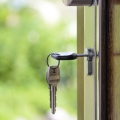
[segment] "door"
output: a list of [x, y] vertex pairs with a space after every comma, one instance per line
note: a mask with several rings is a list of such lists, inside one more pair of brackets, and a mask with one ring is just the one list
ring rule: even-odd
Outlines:
[[[97, 67], [98, 72], [97, 77], [97, 108], [97, 120], [120, 120], [120, 0], [99, 0], [98, 9], [99, 9], [98, 26], [98, 44], [97, 48], [99, 52], [98, 56]], [[94, 98], [95, 92], [94, 85], [94, 74], [93, 72], [93, 76], [86, 76], [85, 72], [86, 72], [85, 68], [86, 64], [84, 59], [78, 59], [78, 65], [77, 63], [78, 69], [78, 84], [77, 82], [78, 88], [78, 120], [96, 120], [95, 115], [95, 102], [96, 102]], [[78, 53], [79, 53], [83, 52], [86, 47], [92, 47], [93, 43], [93, 39], [94, 29], [93, 25], [94, 23], [93, 9], [88, 7], [82, 8], [84, 7], [78, 7], [77, 20], [77, 37], [78, 35], [77, 41], [77, 45]]]
[[100, 22], [101, 26], [100, 31], [100, 52], [100, 67], [101, 65], [100, 72], [101, 70], [100, 74], [101, 78], [100, 77], [101, 83], [101, 95], [100, 93], [101, 101], [101, 110], [100, 108], [101, 114], [101, 120], [120, 120], [120, 0], [113, 0], [103, 1], [103, 0], [100, 2], [101, 6], [100, 15], [101, 17]]

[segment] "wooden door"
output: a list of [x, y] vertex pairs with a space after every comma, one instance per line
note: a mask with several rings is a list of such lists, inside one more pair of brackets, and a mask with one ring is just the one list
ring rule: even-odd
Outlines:
[[109, 0], [105, 1], [104, 0], [100, 1], [100, 3], [101, 6], [100, 13], [101, 18], [100, 21], [101, 26], [100, 31], [100, 59], [100, 73], [101, 79], [100, 77], [101, 83], [101, 91], [100, 95], [101, 99], [101, 107], [100, 112], [101, 110], [101, 116], [100, 120], [120, 120], [120, 0]]

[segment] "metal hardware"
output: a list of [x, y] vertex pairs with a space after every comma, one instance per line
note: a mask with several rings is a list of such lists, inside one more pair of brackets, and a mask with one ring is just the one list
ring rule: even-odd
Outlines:
[[99, 105], [98, 107], [99, 100], [97, 99], [99, 91], [98, 92], [98, 88], [97, 83], [98, 83], [97, 76], [97, 2], [99, 1], [95, 0], [94, 1], [94, 56], [95, 54], [94, 59], [94, 108], [95, 116], [95, 120], [98, 120], [98, 111]]
[[[49, 66], [48, 60], [52, 53], [48, 55], [46, 61], [47, 63], [48, 68]], [[60, 63], [60, 60], [58, 60], [58, 66], [57, 64], [56, 68], [59, 67]]]
[[50, 98], [50, 108], [52, 109], [52, 113], [55, 114], [56, 110], [56, 99], [57, 85], [60, 81], [60, 70], [58, 66], [49, 66], [46, 74], [46, 80], [48, 84], [49, 88]]
[[94, 4], [94, 0], [63, 0], [64, 4], [68, 6], [90, 6]]
[[85, 48], [85, 53], [90, 57], [87, 57], [87, 75], [90, 75], [88, 76], [92, 75], [93, 67], [92, 61], [93, 63], [92, 59], [93, 60], [94, 53], [93, 49], [89, 48], [87, 48], [86, 50]]
[[92, 75], [92, 62], [94, 54], [94, 53], [93, 49], [89, 48], [88, 48], [86, 49], [85, 50], [85, 54], [78, 54], [70, 52], [65, 52], [55, 53], [51, 53], [51, 57], [57, 60], [74, 60], [78, 58], [79, 57], [87, 57], [87, 75]]

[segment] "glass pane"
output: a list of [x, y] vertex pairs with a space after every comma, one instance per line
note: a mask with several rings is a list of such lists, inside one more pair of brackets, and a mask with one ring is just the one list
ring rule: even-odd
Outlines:
[[[77, 108], [77, 97], [76, 82], [77, 84], [76, 75], [76, 61], [61, 61], [60, 67], [61, 75], [61, 80], [58, 85], [57, 94], [57, 110], [55, 115], [52, 115], [49, 106], [49, 95], [48, 86], [46, 82], [46, 72], [47, 68], [46, 59], [47, 55], [52, 52], [61, 52], [68, 51], [77, 53], [76, 52], [76, 7], [66, 7], [61, 0], [5, 0], [0, 0], [0, 120], [76, 120]], [[49, 65], [56, 65], [57, 61], [50, 58]]]

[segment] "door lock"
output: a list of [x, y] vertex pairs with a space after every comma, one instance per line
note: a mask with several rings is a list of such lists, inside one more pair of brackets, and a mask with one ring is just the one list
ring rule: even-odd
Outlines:
[[74, 60], [78, 58], [79, 57], [86, 57], [87, 59], [87, 75], [92, 75], [92, 62], [94, 55], [94, 50], [90, 48], [86, 48], [88, 49], [85, 49], [85, 53], [83, 54], [78, 54], [70, 52], [65, 52], [55, 53], [51, 53], [52, 58], [56, 59], [57, 60]]
[[90, 6], [94, 4], [94, 0], [63, 0], [64, 4], [68, 6]]

